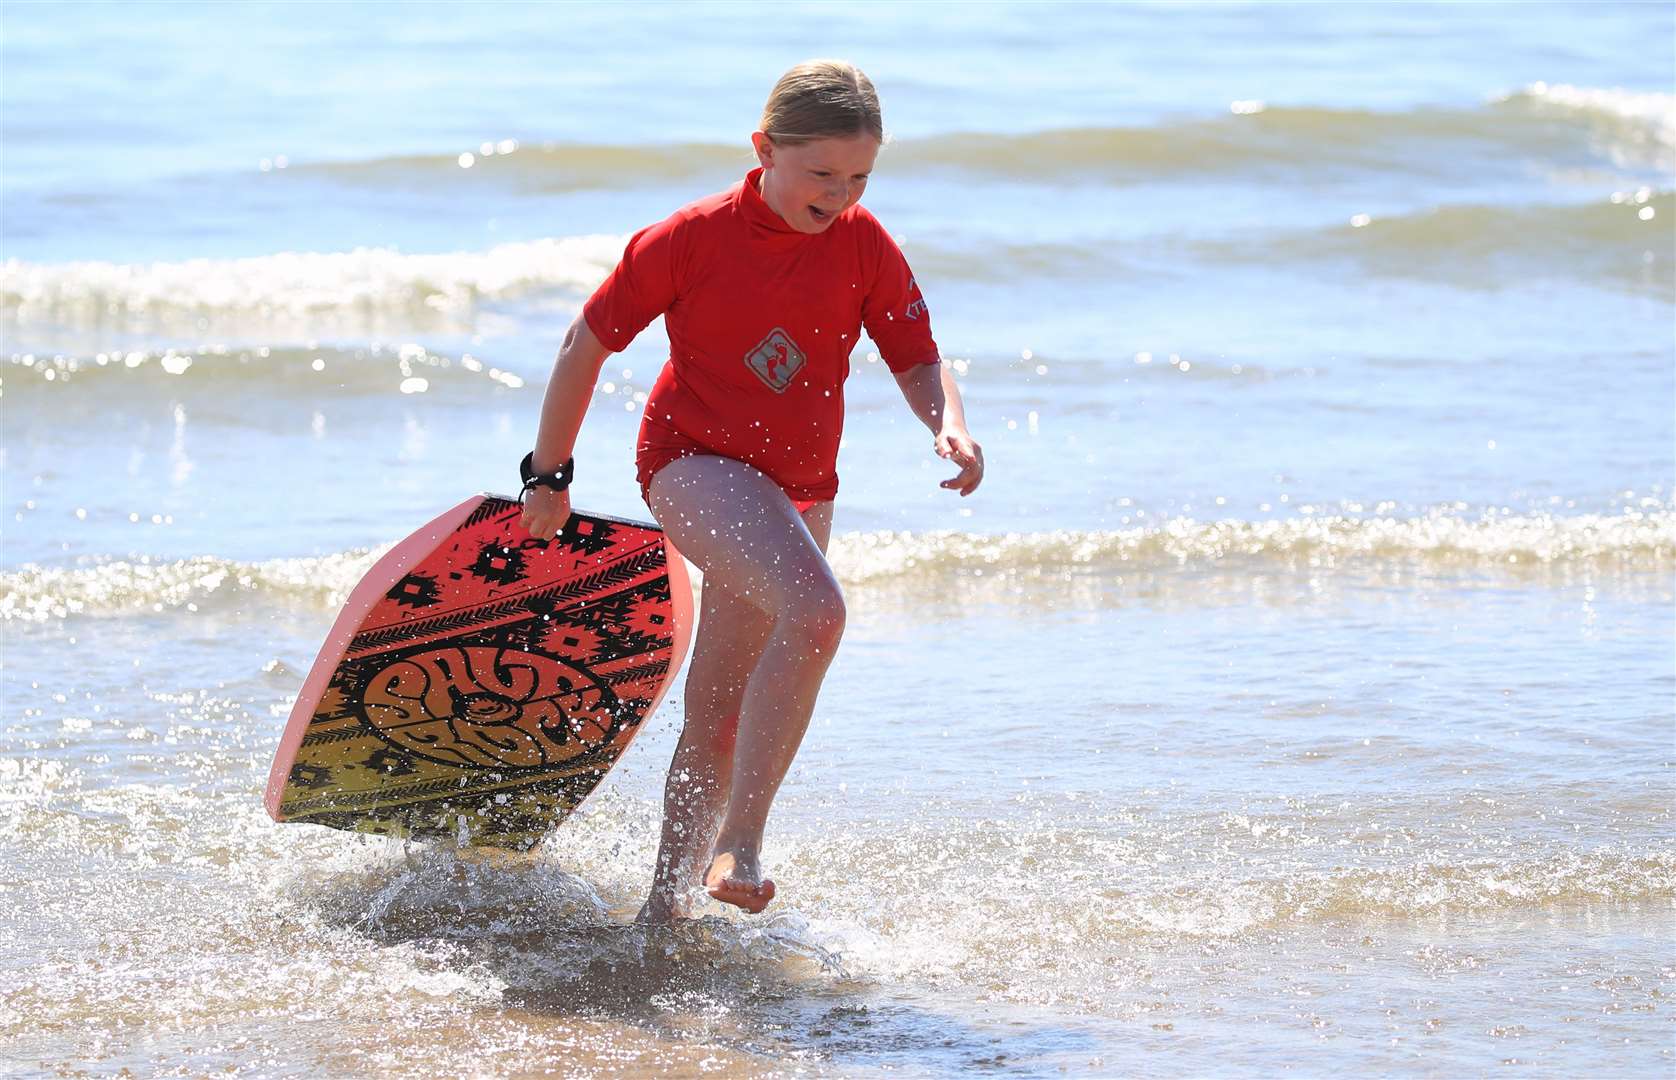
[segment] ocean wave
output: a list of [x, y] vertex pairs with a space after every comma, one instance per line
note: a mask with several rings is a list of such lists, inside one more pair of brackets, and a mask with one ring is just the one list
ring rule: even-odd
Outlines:
[[[199, 341], [253, 336], [270, 341], [482, 331], [493, 319], [496, 305], [552, 307], [569, 315], [617, 262], [624, 237], [595, 235], [506, 244], [481, 252], [406, 254], [384, 248], [344, 253], [282, 253], [252, 258], [143, 264], [89, 263], [44, 264], [8, 260], [0, 266], [0, 321], [32, 332], [70, 328], [158, 333]], [[1473, 286], [1557, 274], [1667, 294], [1673, 287], [1669, 250], [1676, 195], [1640, 187], [1586, 204], [1530, 206], [1446, 206], [1390, 217], [1361, 215], [1315, 228], [1176, 244], [1209, 260], [1271, 263], [1280, 258], [1311, 262], [1355, 257], [1377, 272], [1422, 273]], [[920, 270], [948, 281], [1005, 281], [1022, 274], [1084, 279], [1142, 274], [1104, 242], [1083, 244], [1050, 242], [949, 247], [918, 240], [910, 252]]]
[[1558, 854], [1534, 859], [1420, 864], [1389, 868], [1348, 868], [1282, 877], [1218, 883], [1212, 887], [1151, 896], [1112, 888], [1104, 894], [1114, 929], [1205, 936], [1224, 936], [1272, 925], [1359, 916], [1413, 917], [1527, 907], [1576, 901], [1625, 902], [1676, 897], [1676, 854], [1654, 850], [1635, 854]]
[[465, 353], [457, 357], [434, 353], [416, 343], [389, 346], [343, 347], [277, 347], [127, 350], [84, 356], [10, 356], [0, 366], [0, 393], [14, 403], [21, 396], [35, 408], [50, 408], [54, 398], [105, 388], [128, 399], [151, 392], [178, 394], [188, 387], [221, 393], [253, 393], [268, 397], [295, 395], [317, 401], [324, 396], [419, 394], [438, 386], [479, 386], [487, 388], [520, 389], [525, 380]]
[[[907, 898], [908, 904], [883, 903], [876, 920], [893, 924], [892, 957], [833, 948], [839, 956], [863, 967], [907, 973], [925, 964], [991, 965], [1017, 950], [1059, 953], [1059, 966], [1082, 968], [1078, 949], [1102, 950], [1134, 938], [1209, 939], [1249, 937], [1254, 932], [1368, 917], [1409, 918], [1534, 909], [1550, 905], [1666, 902], [1676, 897], [1676, 852], [1656, 843], [1589, 851], [1558, 852], [1534, 846], [1479, 856], [1426, 843], [1403, 857], [1347, 851], [1340, 865], [1326, 865], [1295, 852], [1219, 842], [1213, 837], [1170, 831], [1176, 844], [1208, 843], [1187, 866], [1180, 850], [1153, 836], [1065, 829], [1036, 834], [999, 824], [990, 833], [971, 827], [957, 835], [927, 836], [911, 828], [894, 835], [844, 836], [848, 846], [870, 853], [864, 863], [889, 866], [897, 879], [856, 890], [872, 898]], [[800, 865], [821, 867], [819, 901], [854, 919], [852, 881], [867, 883], [871, 868], [826, 842], [797, 844], [794, 856]], [[953, 926], [947, 912], [922, 904], [925, 896], [967, 897]], [[1008, 885], [1021, 858], [1033, 878], [1053, 887], [1022, 892]]]
[[503, 183], [523, 193], [536, 194], [595, 189], [617, 189], [626, 185], [689, 181], [700, 176], [737, 179], [755, 164], [749, 145], [694, 143], [647, 145], [573, 144], [525, 145], [509, 140], [452, 153], [412, 154], [362, 160], [289, 163], [285, 172], [302, 176], [321, 176], [337, 181], [381, 188], [434, 187], [448, 182]]
[[[1436, 174], [1461, 168], [1463, 143], [1519, 156], [1564, 157], [1580, 152], [1602, 156], [1624, 168], [1669, 168], [1676, 150], [1676, 96], [1536, 83], [1473, 107], [1419, 107], [1397, 111], [1236, 103], [1223, 116], [1174, 118], [1153, 126], [1106, 126], [1015, 133], [959, 132], [893, 141], [882, 163], [899, 176], [955, 168], [1003, 178], [1137, 180], [1186, 172], [1218, 174], [1270, 170], [1309, 174], [1338, 166]], [[752, 160], [741, 144], [693, 143], [642, 146], [576, 143], [529, 145], [505, 143], [444, 152], [343, 162], [291, 163], [287, 171], [377, 187], [501, 184], [517, 192], [543, 193], [725, 178], [742, 174]]]
[[500, 245], [485, 251], [409, 255], [392, 249], [358, 249], [343, 253], [283, 252], [259, 257], [128, 264], [106, 262], [30, 263], [10, 258], [0, 265], [0, 316], [16, 324], [91, 327], [140, 324], [164, 330], [179, 327], [197, 333], [211, 328], [202, 320], [213, 318], [217, 332], [243, 325], [295, 324], [312, 328], [311, 338], [322, 336], [321, 315], [337, 315], [374, 331], [393, 319], [399, 326], [440, 322], [457, 324], [480, 304], [560, 291], [575, 300], [597, 285], [621, 257], [623, 236], [586, 235]]
[[[933, 588], [943, 595], [1039, 582], [1094, 583], [1109, 592], [1131, 575], [1165, 575], [1184, 566], [1250, 577], [1294, 568], [1317, 574], [1372, 566], [1393, 571], [1392, 580], [1414, 586], [1415, 570], [1437, 575], [1463, 569], [1509, 573], [1603, 570], [1668, 572], [1676, 563], [1676, 512], [1660, 507], [1643, 512], [1573, 516], [1485, 514], [1476, 518], [1448, 509], [1413, 517], [1358, 517], [1326, 512], [1269, 521], [1168, 519], [1157, 525], [1107, 530], [1067, 530], [998, 534], [876, 531], [841, 534], [832, 540], [831, 561], [843, 585], [855, 589]], [[0, 574], [0, 620], [32, 621], [232, 608], [256, 598], [280, 604], [330, 608], [340, 605], [383, 549], [356, 550], [325, 556], [244, 562], [206, 555], [176, 560], [87, 560], [71, 566], [26, 565]]]
[[832, 561], [843, 582], [861, 585], [920, 575], [1014, 577], [1082, 573], [1118, 574], [1187, 565], [1254, 564], [1261, 568], [1295, 563], [1327, 569], [1352, 560], [1421, 562], [1441, 569], [1456, 565], [1503, 567], [1611, 562], [1662, 568], [1676, 562], [1676, 512], [1661, 508], [1642, 513], [1565, 517], [1542, 514], [1467, 516], [1456, 510], [1439, 510], [1415, 517], [1363, 517], [1327, 512], [1270, 520], [1201, 521], [1187, 516], [1168, 519], [1157, 525], [1108, 530], [1063, 530], [995, 535], [947, 531], [854, 533], [833, 539]]
[[1638, 254], [1648, 246], [1666, 247], [1676, 223], [1676, 193], [1641, 189], [1585, 204], [1556, 206], [1449, 206], [1386, 219], [1371, 218], [1335, 228], [1334, 235], [1341, 238], [1353, 235], [1354, 240], [1376, 247], [1420, 253], [1471, 252], [1506, 254], [1540, 251], [1557, 254], [1556, 248], [1613, 248]]
[[1207, 257], [1269, 265], [1279, 258], [1316, 262], [1350, 257], [1375, 273], [1422, 276], [1469, 288], [1490, 288], [1557, 276], [1667, 297], [1676, 294], [1676, 272], [1669, 255], [1676, 228], [1676, 193], [1638, 188], [1579, 205], [1463, 205], [1438, 207], [1389, 217], [1362, 214], [1326, 227], [1247, 238], [1204, 242], [1197, 246]]
[[[1202, 821], [1158, 820], [1142, 814], [1115, 828], [1070, 818], [1057, 825], [1021, 826], [1010, 821], [961, 821], [930, 830], [911, 818], [786, 844], [781, 885], [822, 914], [812, 922], [815, 937], [845, 970], [887, 980], [922, 979], [986, 985], [1006, 999], [1098, 1012], [1110, 1009], [1114, 985], [1148, 977], [1133, 948], [1184, 945], [1195, 950], [1261, 942], [1266, 956], [1276, 942], [1361, 941], [1365, 946], [1413, 920], [1481, 918], [1497, 924], [1543, 911], [1630, 910], [1648, 919], [1676, 898], [1676, 850], [1651, 837], [1570, 848], [1484, 836], [1451, 815], [1429, 816], [1422, 796], [1413, 799], [1415, 828], [1402, 830], [1400, 848], [1360, 844], [1340, 833], [1319, 833], [1295, 816], [1279, 828], [1296, 841], [1276, 843]], [[994, 972], [1022, 969], [1054, 972], [1052, 980], [996, 981]]]
[[0, 574], [0, 620], [38, 621], [75, 615], [111, 616], [175, 610], [197, 611], [203, 606], [257, 596], [288, 603], [327, 607], [340, 605], [380, 552], [354, 551], [335, 555], [243, 562], [205, 555], [179, 560], [113, 560], [67, 568], [27, 566]]
[[[566, 320], [618, 262], [626, 236], [588, 235], [500, 245], [488, 250], [409, 254], [390, 249], [358, 249], [345, 253], [286, 252], [235, 259], [201, 259], [143, 264], [99, 262], [36, 263], [10, 259], [0, 264], [0, 325], [26, 329], [32, 338], [63, 329], [90, 331], [97, 341], [113, 330], [189, 341], [370, 339], [493, 330], [497, 312], [515, 320], [536, 311], [561, 311]], [[976, 250], [916, 242], [911, 252], [917, 267], [946, 281], [1005, 281], [1019, 276], [1102, 277], [1122, 269], [1108, 243], [994, 243]]]
[[1589, 132], [1597, 149], [1622, 167], [1652, 165], [1668, 171], [1672, 164], [1672, 152], [1676, 150], [1676, 94], [1635, 91], [1619, 88], [1597, 88], [1535, 82], [1519, 90], [1493, 98], [1492, 105], [1502, 110], [1577, 122]]

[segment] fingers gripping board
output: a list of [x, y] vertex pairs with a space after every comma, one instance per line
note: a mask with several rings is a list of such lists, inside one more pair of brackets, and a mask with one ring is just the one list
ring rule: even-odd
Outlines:
[[418, 837], [447, 837], [462, 843], [524, 850], [536, 844], [596, 787], [667, 692], [685, 656], [691, 633], [692, 603], [684, 562], [655, 525], [576, 512], [555, 541], [533, 539], [519, 524], [520, 505], [506, 497], [478, 494], [440, 516], [384, 554], [353, 591], [324, 643], [291, 712], [266, 786], [265, 805], [275, 821], [310, 822], [355, 831]]

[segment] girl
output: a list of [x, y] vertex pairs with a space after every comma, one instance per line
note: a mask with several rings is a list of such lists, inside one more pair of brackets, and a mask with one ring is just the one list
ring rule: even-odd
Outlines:
[[691, 888], [699, 872], [710, 896], [756, 914], [775, 896], [758, 858], [770, 805], [803, 737], [819, 688], [845, 626], [844, 600], [827, 560], [848, 359], [864, 325], [913, 410], [935, 435], [935, 451], [961, 468], [940, 486], [969, 495], [983, 479], [983, 453], [966, 428], [960, 397], [931, 337], [926, 306], [899, 248], [859, 202], [883, 140], [881, 112], [872, 83], [848, 62], [811, 61], [791, 69], [775, 84], [752, 142], [760, 166], [727, 191], [700, 200], [632, 236], [619, 265], [592, 296], [566, 335], [548, 386], [529, 468], [564, 478], [529, 490], [522, 521], [536, 538], [554, 537], [570, 515], [568, 483], [573, 446], [605, 357], [622, 350], [657, 316], [664, 315], [671, 353], [646, 403], [637, 449], [638, 480], [649, 509], [678, 550], [704, 573], [700, 621], [685, 691], [685, 721], [666, 785], [662, 836], [652, 889], [638, 920], [661, 923], [690, 913]]

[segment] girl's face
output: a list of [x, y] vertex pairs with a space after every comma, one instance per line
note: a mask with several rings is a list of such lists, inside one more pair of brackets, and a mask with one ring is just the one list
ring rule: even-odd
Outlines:
[[841, 213], [859, 201], [880, 148], [880, 141], [866, 132], [851, 136], [824, 138], [796, 145], [775, 142], [760, 130], [751, 137], [762, 168], [761, 193], [768, 205], [795, 231], [813, 234], [823, 232]]

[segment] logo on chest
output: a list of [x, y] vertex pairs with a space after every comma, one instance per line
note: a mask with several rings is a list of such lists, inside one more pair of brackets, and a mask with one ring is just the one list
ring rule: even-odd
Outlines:
[[743, 357], [745, 364], [769, 387], [777, 393], [783, 393], [795, 375], [806, 364], [806, 356], [783, 329], [776, 327], [755, 347]]

